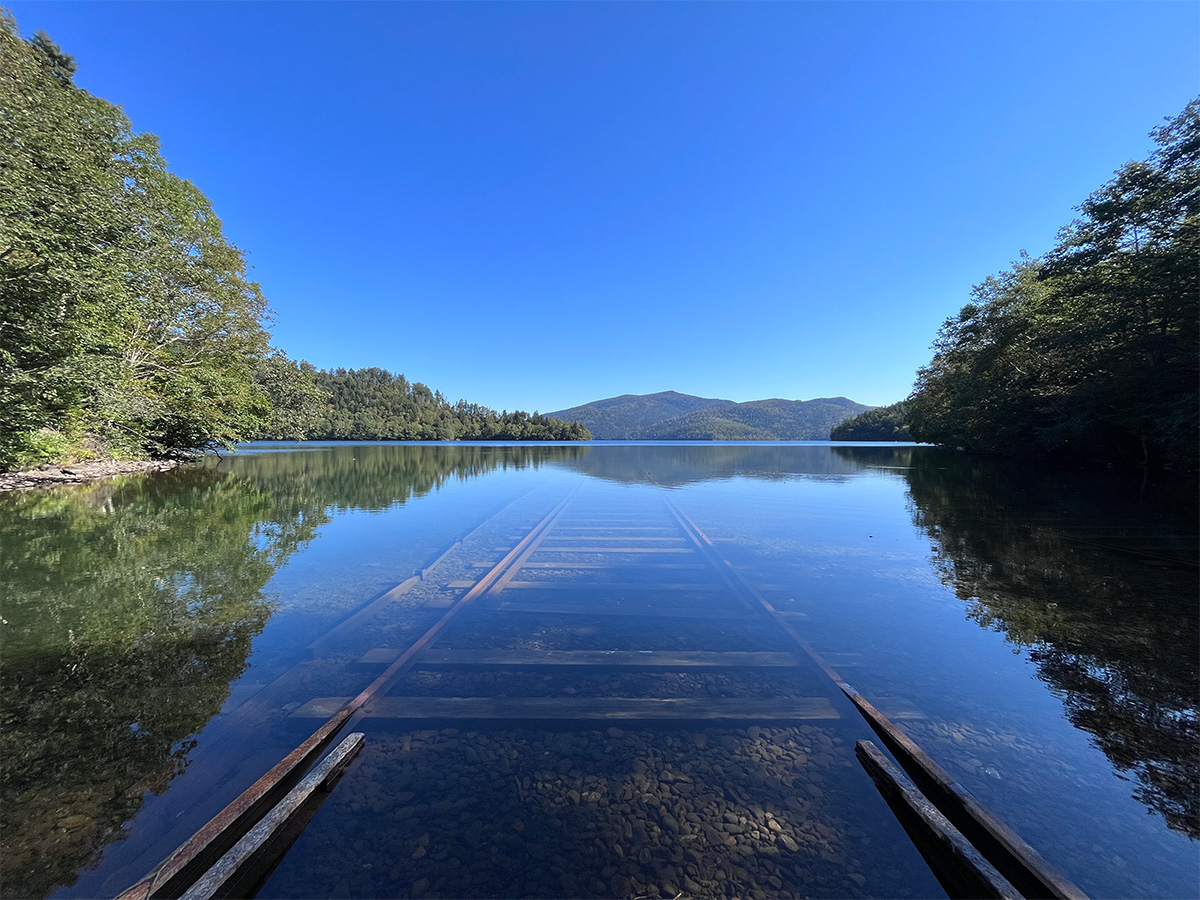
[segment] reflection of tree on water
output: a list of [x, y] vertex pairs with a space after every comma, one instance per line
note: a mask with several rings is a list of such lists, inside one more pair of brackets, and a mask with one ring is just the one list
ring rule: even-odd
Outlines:
[[659, 444], [523, 445], [417, 444], [391, 443], [305, 447], [304, 452], [246, 453], [216, 464], [219, 470], [229, 467], [282, 495], [303, 495], [304, 502], [320, 509], [383, 509], [436, 490], [453, 480], [465, 481], [498, 470], [538, 468], [544, 465], [565, 466], [588, 476], [626, 484], [679, 485], [741, 477], [771, 480], [810, 476], [845, 476], [873, 467], [907, 467], [912, 457], [912, 447], [845, 447], [783, 445]]
[[3, 641], [0, 741], [3, 751], [3, 891], [6, 896], [42, 896], [75, 880], [76, 872], [120, 834], [121, 824], [139, 810], [145, 790], [160, 792], [185, 765], [193, 736], [218, 712], [246, 663], [252, 639], [265, 625], [271, 606], [262, 589], [279, 564], [310, 538], [324, 520], [319, 512], [283, 504], [257, 484], [191, 467], [156, 478], [135, 477], [84, 488], [15, 494], [0, 501], [0, 594]]
[[1073, 725], [1088, 732], [1119, 771], [1134, 775], [1136, 799], [1162, 814], [1172, 829], [1200, 837], [1200, 775], [1197, 648], [1200, 637], [1196, 603], [1195, 484], [1140, 485], [1087, 473], [1086, 477], [1035, 472], [990, 460], [965, 460], [931, 452], [916, 455], [908, 476], [916, 521], [938, 545], [943, 580], [967, 603], [968, 616], [1026, 650], [1042, 678], [1059, 696]]
[[587, 453], [588, 448], [579, 446], [438, 444], [434, 445], [390, 443], [307, 447], [301, 445], [302, 452], [269, 452], [241, 454], [216, 464], [218, 470], [230, 468], [271, 489], [276, 494], [303, 498], [304, 503], [318, 509], [355, 509], [380, 510], [439, 489], [452, 480], [465, 481], [498, 470], [536, 469], [545, 463], [576, 459]]
[[497, 469], [538, 467], [549, 458], [569, 458], [579, 447], [381, 446], [348, 445], [309, 453], [261, 454], [177, 470], [158, 477], [134, 477], [81, 488], [14, 494], [0, 498], [0, 604], [3, 656], [0, 660], [0, 748], [3, 752], [3, 852], [0, 856], [3, 896], [43, 896], [76, 880], [76, 873], [121, 834], [122, 824], [139, 811], [145, 791], [160, 793], [185, 766], [194, 736], [220, 711], [272, 609], [263, 587], [290, 554], [312, 539], [334, 509], [381, 509]]
[[601, 445], [578, 448], [581, 452], [564, 460], [573, 468], [589, 476], [622, 483], [673, 486], [738, 477], [771, 480], [810, 476], [825, 477], [846, 476], [874, 466], [908, 466], [912, 453], [912, 447], [841, 448], [825, 446], [700, 444], [696, 445]]

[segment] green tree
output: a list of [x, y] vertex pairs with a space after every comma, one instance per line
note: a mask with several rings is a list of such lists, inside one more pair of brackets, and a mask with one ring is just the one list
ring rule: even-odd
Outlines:
[[257, 432], [270, 411], [267, 397], [254, 380], [254, 371], [269, 349], [266, 303], [257, 284], [248, 279], [242, 253], [228, 241], [207, 197], [194, 185], [169, 171], [153, 135], [136, 133], [121, 109], [74, 86], [75, 63], [43, 34], [22, 41], [10, 15], [0, 13], [0, 469], [81, 451], [83, 442], [116, 455], [156, 455], [229, 444]]
[[46, 439], [39, 432], [52, 426], [69, 433], [80, 427], [80, 402], [97, 367], [93, 365], [110, 329], [105, 311], [121, 289], [113, 266], [107, 264], [126, 229], [111, 202], [123, 189], [116, 158], [129, 148], [129, 126], [120, 110], [72, 87], [67, 66], [46, 37], [40, 36], [31, 44], [20, 39], [11, 16], [0, 11], [0, 466], [11, 465]]
[[990, 451], [1084, 455], [1129, 463], [1169, 462], [1193, 469], [1200, 454], [1200, 224], [1200, 99], [1152, 134], [1159, 147], [1146, 161], [1129, 163], [1080, 207], [1082, 217], [1062, 232], [1058, 246], [1042, 261], [1024, 257], [1012, 269], [977, 286], [973, 301], [945, 323], [935, 344], [933, 360], [920, 370], [909, 404], [909, 424], [914, 438]]
[[830, 439], [836, 441], [862, 441], [905, 442], [913, 440], [907, 425], [908, 405], [904, 400], [887, 406], [870, 409], [831, 428]]
[[1064, 428], [1104, 442], [1114, 452], [1145, 462], [1156, 454], [1195, 460], [1197, 449], [1200, 315], [1200, 99], [1192, 101], [1179, 115], [1151, 133], [1159, 147], [1147, 161], [1127, 163], [1080, 207], [1083, 216], [1062, 232], [1060, 244], [1048, 257], [1043, 276], [1053, 283], [1060, 326], [1045, 346], [1069, 360], [1071, 366], [1064, 373], [1076, 408], [1087, 411], [1088, 422], [1067, 421]]
[[989, 278], [973, 289], [973, 301], [945, 322], [934, 345], [933, 360], [919, 370], [914, 392], [907, 402], [908, 423], [911, 434], [919, 441], [953, 444], [984, 451], [1015, 451], [1037, 445], [1037, 429], [1054, 421], [1038, 396], [1053, 387], [1053, 382], [1038, 383], [1039, 376], [1047, 374], [1054, 361], [1038, 359], [1032, 310], [1048, 289], [1040, 279], [1041, 262], [1024, 255], [1010, 270]]
[[255, 379], [269, 399], [271, 408], [270, 418], [260, 433], [262, 437], [289, 440], [304, 440], [315, 422], [325, 415], [330, 393], [316, 384], [315, 378], [316, 368], [305, 360], [298, 363], [289, 359], [281, 352], [275, 352], [262, 359], [256, 368]]

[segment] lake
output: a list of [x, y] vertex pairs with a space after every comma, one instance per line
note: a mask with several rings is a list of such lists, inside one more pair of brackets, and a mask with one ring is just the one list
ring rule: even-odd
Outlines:
[[[938, 896], [940, 887], [857, 760], [854, 742], [876, 737], [819, 667], [776, 624], [785, 620], [819, 656], [1066, 876], [1093, 897], [1196, 897], [1200, 884], [1197, 488], [1193, 479], [1102, 471], [1066, 472], [903, 444], [260, 444], [169, 472], [70, 488], [0, 495], [3, 896], [112, 897], [132, 884], [312, 732], [335, 703], [357, 694], [451, 610], [460, 610], [354, 723], [367, 743], [258, 896]], [[487, 593], [461, 605], [473, 584], [518, 545], [517, 563]], [[766, 618], [747, 598], [761, 597], [780, 615]]]

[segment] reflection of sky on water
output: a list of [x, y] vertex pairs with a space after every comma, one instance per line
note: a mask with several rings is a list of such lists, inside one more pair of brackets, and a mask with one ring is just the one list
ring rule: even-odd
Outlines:
[[[1045, 475], [922, 448], [718, 444], [461, 447], [356, 445], [233, 454], [216, 467], [231, 476], [220, 499], [247, 526], [241, 540], [260, 557], [302, 535], [305, 542], [280, 555], [261, 592], [273, 610], [233, 688], [267, 680], [335, 621], [424, 566], [479, 522], [528, 492], [551, 499], [576, 486], [578, 501], [603, 507], [657, 502], [663, 488], [752, 582], [777, 588], [769, 597], [781, 607], [806, 613], [801, 629], [819, 651], [837, 660], [844, 678], [869, 697], [902, 698], [927, 717], [901, 722], [930, 753], [1053, 862], [1095, 896], [1181, 896], [1194, 892], [1198, 871], [1187, 819], [1165, 825], [1172, 795], [1195, 814], [1194, 752], [1154, 796], [1145, 793], [1139, 761], [1173, 751], [1175, 736], [1195, 734], [1195, 572], [1172, 562], [1195, 554], [1194, 490], [1131, 486], [1115, 475]], [[1080, 719], [1078, 672], [1131, 678], [1122, 706]], [[158, 575], [193, 613], [206, 602], [202, 583], [184, 566]], [[213, 501], [197, 493], [175, 496], [176, 521], [215, 529]], [[1191, 707], [1170, 707], [1155, 722], [1141, 691], [1184, 691]], [[1094, 621], [1099, 585], [1105, 585], [1106, 629]], [[1114, 763], [1114, 741], [1124, 733], [1131, 758]], [[82, 895], [102, 881], [99, 875], [61, 893]], [[111, 562], [125, 571], [136, 570], [136, 560], [116, 554]], [[30, 515], [7, 529], [44, 527]], [[1141, 670], [1166, 674], [1155, 683]]]

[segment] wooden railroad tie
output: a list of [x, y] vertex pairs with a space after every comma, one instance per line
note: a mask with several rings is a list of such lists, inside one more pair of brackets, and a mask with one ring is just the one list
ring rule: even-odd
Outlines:
[[[362, 707], [361, 718], [378, 726], [388, 721], [439, 720], [548, 720], [571, 721], [596, 720], [634, 720], [646, 722], [717, 721], [798, 721], [839, 719], [840, 715], [827, 697], [765, 699], [749, 698], [649, 698], [635, 697], [567, 698], [550, 697], [528, 698], [496, 697], [412, 697], [390, 696], [376, 698]], [[340, 708], [348, 698], [331, 697], [315, 699], [295, 710], [288, 718], [298, 722], [328, 717], [330, 710]]]
[[639, 651], [606, 650], [574, 651], [494, 650], [490, 651], [431, 649], [417, 659], [415, 666], [421, 668], [439, 667], [544, 666], [561, 666], [683, 668], [716, 668], [745, 667], [764, 668], [797, 667], [797, 658], [790, 652]]
[[[414, 660], [413, 668], [458, 667], [496, 667], [565, 666], [671, 668], [728, 668], [735, 667], [776, 668], [797, 666], [797, 658], [789, 652], [739, 651], [727, 652], [705, 651], [636, 651], [602, 650], [579, 651], [493, 650], [488, 651], [441, 649], [428, 649]], [[391, 648], [376, 648], [363, 655], [357, 662], [363, 665], [386, 665], [397, 659], [402, 651]]]

